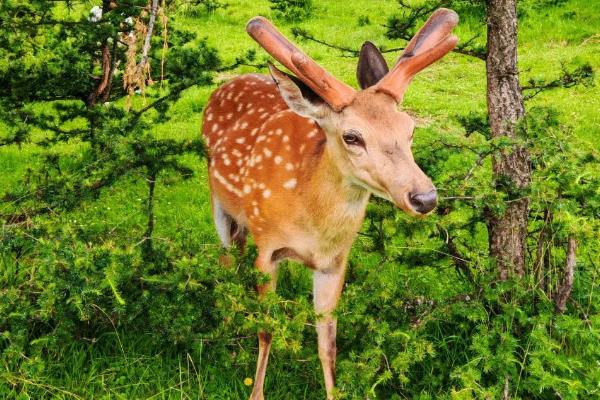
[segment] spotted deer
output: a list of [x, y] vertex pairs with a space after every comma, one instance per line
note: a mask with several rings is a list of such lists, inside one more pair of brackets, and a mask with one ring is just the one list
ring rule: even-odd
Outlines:
[[[333, 398], [335, 381], [336, 343], [336, 318], [332, 315], [342, 291], [348, 253], [364, 218], [365, 210], [371, 194], [387, 199], [411, 215], [426, 215], [436, 206], [436, 188], [415, 162], [411, 150], [414, 123], [408, 114], [397, 109], [412, 78], [420, 71], [441, 58], [455, 47], [458, 40], [451, 32], [458, 22], [458, 15], [449, 9], [438, 9], [408, 44], [395, 66], [390, 70], [378, 49], [368, 41], [361, 47], [356, 77], [362, 90], [358, 91], [335, 78], [290, 42], [266, 19], [257, 16], [248, 22], [247, 31], [267, 52], [294, 74], [287, 74], [269, 64], [270, 76], [255, 74], [242, 75], [223, 85], [213, 93], [205, 110], [202, 131], [209, 150], [209, 177], [213, 214], [218, 234], [224, 246], [237, 245], [243, 248], [247, 233], [251, 233], [258, 250], [255, 267], [271, 277], [270, 281], [257, 287], [260, 297], [275, 289], [277, 266], [282, 259], [297, 259], [313, 271], [314, 308], [317, 314], [318, 352], [323, 370], [327, 398]], [[259, 351], [253, 390], [250, 399], [264, 399], [263, 387], [272, 336], [267, 332], [258, 332]]]

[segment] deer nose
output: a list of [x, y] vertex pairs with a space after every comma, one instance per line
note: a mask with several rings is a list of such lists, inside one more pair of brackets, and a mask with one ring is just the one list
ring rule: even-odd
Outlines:
[[425, 214], [429, 212], [435, 208], [437, 201], [437, 192], [434, 188], [432, 191], [421, 193], [411, 193], [409, 197], [411, 205], [417, 212], [421, 214]]

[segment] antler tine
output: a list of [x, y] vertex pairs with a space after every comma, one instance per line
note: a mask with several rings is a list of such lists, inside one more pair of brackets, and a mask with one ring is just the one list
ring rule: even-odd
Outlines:
[[451, 33], [453, 29], [458, 23], [458, 15], [452, 10], [441, 8], [433, 13], [424, 25], [408, 44], [395, 66], [376, 86], [375, 90], [388, 94], [401, 103], [403, 95], [413, 77], [419, 72], [441, 58], [453, 49], [458, 42], [458, 38]]
[[354, 89], [334, 77], [295, 46], [264, 17], [255, 17], [248, 22], [246, 29], [249, 35], [272, 56], [285, 66], [329, 104], [335, 111], [339, 111], [351, 103], [356, 93]]

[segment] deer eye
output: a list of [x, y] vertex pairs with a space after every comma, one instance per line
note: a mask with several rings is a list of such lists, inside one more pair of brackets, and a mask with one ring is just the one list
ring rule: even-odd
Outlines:
[[359, 132], [354, 130], [349, 130], [345, 132], [344, 132], [342, 137], [345, 143], [348, 145], [358, 146], [365, 147], [365, 144], [363, 139]]

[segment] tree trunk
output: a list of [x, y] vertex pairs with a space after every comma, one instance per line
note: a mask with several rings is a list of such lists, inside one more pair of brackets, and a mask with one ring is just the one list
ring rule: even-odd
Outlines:
[[[519, 81], [517, 63], [517, 27], [516, 0], [488, 0], [487, 14], [488, 34], [488, 51], [486, 63], [487, 73], [487, 99], [490, 124], [493, 137], [505, 136], [511, 138], [517, 138], [517, 123], [524, 115], [523, 97]], [[488, 226], [490, 238], [490, 254], [495, 259], [500, 279], [504, 280], [513, 275], [522, 276], [525, 270], [526, 241], [529, 199], [521, 194], [530, 185], [530, 172], [529, 155], [526, 148], [516, 144], [509, 149], [495, 155], [492, 161], [494, 178], [497, 189], [507, 192], [506, 210], [502, 216], [488, 214]]]

